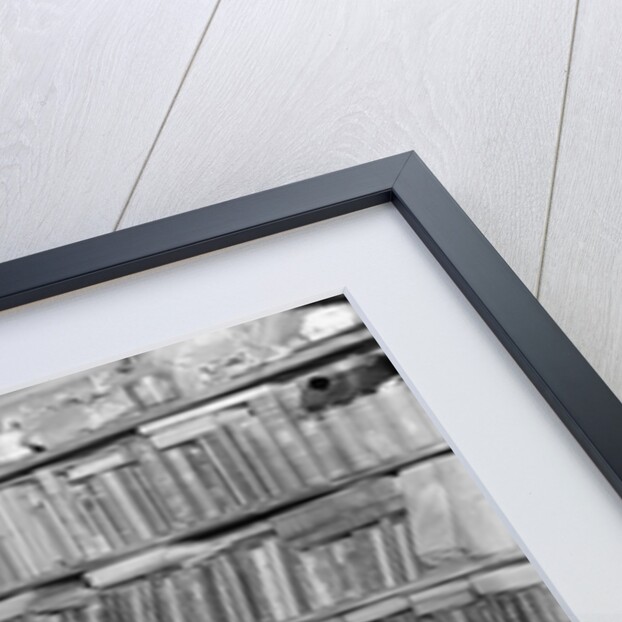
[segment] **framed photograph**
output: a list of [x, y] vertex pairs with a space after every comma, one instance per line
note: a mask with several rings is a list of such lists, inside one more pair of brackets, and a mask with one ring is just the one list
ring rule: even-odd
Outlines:
[[622, 620], [622, 596], [618, 587], [622, 542], [622, 405], [418, 157], [410, 152], [0, 264], [0, 621], [316, 622], [610, 622]]

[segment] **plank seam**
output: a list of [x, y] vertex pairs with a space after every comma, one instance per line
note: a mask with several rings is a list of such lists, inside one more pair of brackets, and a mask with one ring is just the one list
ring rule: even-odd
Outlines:
[[138, 185], [154, 151], [158, 141], [181, 91], [209, 29], [217, 12], [222, 0], [217, 0], [195, 47], [188, 63], [182, 75], [180, 82], [166, 111], [143, 163], [135, 180], [123, 207], [113, 227], [113, 232], [118, 230], [125, 215]]
[[557, 134], [551, 182], [547, 204], [543, 232], [539, 266], [535, 288], [535, 297], [540, 300], [542, 281], [549, 230], [550, 221], [556, 181], [563, 128], [566, 110], [571, 67], [575, 43], [580, 1], [576, 0], [569, 50], [566, 73], [561, 106], [560, 117]]

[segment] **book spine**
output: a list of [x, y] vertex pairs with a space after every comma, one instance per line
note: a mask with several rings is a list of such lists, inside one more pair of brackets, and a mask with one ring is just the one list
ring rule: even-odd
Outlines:
[[288, 607], [283, 594], [283, 585], [276, 574], [266, 550], [261, 545], [248, 550], [248, 555], [250, 560], [254, 565], [262, 590], [265, 594], [272, 618], [278, 622], [285, 620], [296, 614], [291, 613], [293, 609]]
[[5, 523], [2, 512], [0, 512], [0, 541], [2, 544], [2, 549], [5, 553], [4, 558], [7, 565], [15, 570], [19, 581], [30, 579], [33, 575], [28, 564], [23, 558], [18, 547], [12, 537], [7, 524]]
[[404, 410], [404, 403], [394, 402], [392, 394], [394, 390], [395, 381], [391, 380], [377, 388], [375, 394], [367, 396], [373, 401], [375, 408], [384, 421], [384, 425], [389, 426], [402, 456], [411, 456], [416, 454], [423, 440], [421, 439], [422, 427], [417, 418], [408, 409]]
[[387, 553], [387, 560], [389, 568], [389, 573], [393, 578], [395, 585], [400, 585], [405, 583], [410, 580], [406, 574], [395, 530], [395, 525], [398, 518], [397, 514], [385, 517], [380, 520], [379, 527], [383, 543]]
[[[530, 590], [520, 590], [515, 593], [516, 602], [523, 619], [529, 620], [546, 620], [546, 616], [540, 615], [529, 595]], [[553, 622], [558, 622], [555, 618]]]
[[153, 517], [157, 525], [156, 532], [164, 535], [169, 533], [175, 529], [175, 520], [164, 500], [148, 479], [139, 465], [128, 467], [132, 477], [145, 499], [144, 500], [145, 507], [152, 508], [153, 513]]
[[343, 601], [347, 598], [349, 585], [347, 578], [343, 576], [328, 545], [314, 546], [309, 551], [315, 558], [315, 563], [320, 576], [324, 582], [330, 596], [330, 600], [334, 603], [338, 603]]
[[11, 586], [19, 581], [21, 577], [17, 566], [14, 561], [10, 552], [6, 545], [4, 536], [0, 536], [0, 585], [4, 588]]
[[40, 574], [57, 571], [62, 561], [61, 556], [56, 548], [54, 540], [50, 537], [43, 524], [38, 521], [31, 505], [31, 501], [28, 495], [28, 482], [23, 482], [15, 486], [9, 487], [3, 490], [5, 503], [9, 504], [6, 508], [13, 518], [18, 529], [23, 533], [28, 534], [26, 541], [30, 549], [31, 554], [37, 565]]
[[209, 603], [211, 607], [211, 612], [207, 619], [211, 622], [211, 620], [216, 620], [224, 622], [237, 622], [237, 614], [233, 600], [232, 594], [228, 591], [228, 587], [225, 583], [224, 578], [217, 567], [217, 559], [210, 559], [200, 563], [201, 580], [206, 599]]
[[304, 488], [304, 484], [293, 469], [284, 456], [279, 447], [274, 441], [265, 428], [261, 420], [254, 417], [243, 423], [243, 429], [247, 432], [252, 443], [280, 490], [286, 493], [290, 493], [299, 491]]
[[39, 565], [39, 559], [33, 554], [31, 544], [30, 546], [21, 527], [21, 522], [10, 508], [11, 502], [6, 488], [0, 491], [0, 519], [6, 527], [8, 533], [19, 553], [20, 557], [27, 569], [30, 576], [37, 576], [43, 572]]
[[332, 481], [341, 479], [347, 477], [351, 472], [347, 462], [334, 440], [329, 428], [325, 422], [313, 417], [298, 420], [298, 427], [316, 456], [321, 462], [325, 476]]
[[162, 578], [161, 582], [156, 585], [156, 592], [158, 595], [158, 601], [160, 614], [158, 622], [174, 622], [186, 622], [182, 599], [182, 595], [178, 592], [173, 575], [169, 575]]
[[140, 465], [141, 470], [148, 481], [152, 489], [165, 503], [173, 520], [173, 527], [177, 530], [185, 528], [194, 522], [194, 513], [192, 507], [158, 451], [151, 444], [149, 440], [136, 440], [130, 444], [130, 450], [136, 457]]
[[344, 596], [348, 599], [355, 599], [359, 598], [365, 594], [364, 587], [357, 579], [357, 575], [353, 570], [350, 565], [352, 558], [354, 543], [351, 538], [345, 537], [330, 543], [328, 547], [338, 573], [344, 586]]
[[282, 596], [282, 601], [289, 617], [299, 616], [302, 612], [296, 596], [296, 590], [293, 584], [291, 575], [284, 556], [281, 543], [275, 538], [267, 538], [264, 542], [264, 548], [267, 554], [270, 566], [271, 566], [278, 583]]
[[311, 487], [325, 484], [327, 480], [321, 470], [304, 438], [287, 414], [269, 388], [265, 389], [250, 402], [251, 409], [262, 422], [291, 465], [292, 465], [302, 482]]
[[29, 482], [24, 482], [11, 489], [14, 496], [14, 507], [19, 508], [20, 522], [21, 528], [29, 534], [29, 538], [34, 544], [39, 553], [39, 557], [43, 558], [43, 564], [38, 567], [42, 570], [46, 567], [49, 572], [63, 568], [67, 560], [62, 549], [59, 545], [58, 535], [54, 533], [53, 525], [43, 513], [43, 509], [38, 503], [33, 490], [34, 486]]
[[134, 620], [134, 608], [133, 603], [135, 600], [137, 595], [136, 590], [136, 583], [134, 582], [129, 584], [116, 587], [114, 588], [117, 593], [117, 611], [120, 619], [124, 622], [143, 622], [145, 621]]
[[98, 557], [106, 554], [110, 552], [110, 546], [108, 542], [89, 513], [87, 512], [79, 501], [79, 492], [83, 489], [83, 485], [78, 485], [74, 484], [68, 491], [71, 496], [71, 501], [79, 516], [81, 521], [86, 527], [88, 531], [90, 541], [97, 552], [93, 557]]
[[100, 529], [114, 550], [120, 550], [133, 544], [135, 536], [119, 506], [115, 501], [104, 484], [95, 476], [82, 483], [81, 487], [76, 489], [82, 504], [93, 505], [92, 512], [99, 516]]
[[124, 622], [128, 619], [129, 611], [126, 611], [126, 603], [119, 588], [113, 590], [109, 590], [102, 593], [101, 597], [106, 620], [114, 620], [120, 622]]
[[242, 572], [250, 596], [250, 600], [257, 619], [262, 622], [272, 621], [274, 619], [271, 605], [269, 601], [269, 596], [264, 589], [262, 581], [258, 573], [256, 564], [252, 558], [251, 550], [256, 546], [260, 546], [255, 543], [246, 542], [239, 548], [233, 550], [232, 552], [235, 562]]
[[219, 419], [233, 439], [235, 444], [258, 477], [265, 493], [277, 499], [283, 495], [284, 489], [280, 486], [269, 467], [270, 453], [259, 443], [250, 430], [248, 413], [237, 410], [233, 412], [222, 413]]
[[19, 580], [19, 576], [15, 571], [7, 558], [7, 554], [5, 550], [3, 539], [0, 537], [0, 587], [5, 588], [12, 585]]
[[291, 560], [293, 578], [300, 587], [307, 610], [312, 611], [317, 611], [324, 607], [324, 606], [318, 597], [310, 576], [302, 561], [301, 557], [302, 551], [296, 550], [292, 550]]
[[342, 408], [330, 407], [324, 411], [324, 421], [329, 430], [336, 445], [341, 451], [351, 468], [355, 472], [372, 468], [379, 464], [378, 458], [371, 453], [361, 440], [358, 430], [349, 422]]
[[45, 469], [36, 472], [35, 476], [41, 487], [72, 538], [80, 548], [87, 559], [93, 558], [102, 554], [107, 547], [98, 538], [93, 536], [93, 529], [91, 524], [78, 507], [75, 499], [70, 489], [66, 484], [61, 475], [57, 475]]
[[66, 561], [70, 566], [81, 561], [83, 557], [79, 547], [72, 536], [69, 530], [58, 513], [37, 482], [33, 481], [31, 488], [31, 494], [33, 499], [33, 503], [40, 508], [44, 521], [49, 525]]
[[374, 545], [371, 538], [370, 529], [361, 529], [354, 531], [352, 537], [357, 549], [359, 564], [363, 585], [368, 593], [375, 593], [383, 589], [383, 580], [379, 566], [379, 563], [375, 555]]
[[237, 445], [233, 436], [225, 426], [221, 425], [215, 430], [222, 444], [230, 455], [234, 457], [234, 462], [237, 468], [237, 472], [246, 482], [251, 491], [253, 496], [262, 504], [268, 497], [266, 489], [262, 484], [250, 464], [241, 448]]
[[197, 444], [194, 443], [182, 446], [182, 450], [213, 498], [221, 514], [227, 514], [234, 511], [240, 507], [227, 485], [213, 465], [204, 449]]
[[163, 452], [163, 457], [170, 464], [172, 472], [176, 475], [177, 479], [182, 482], [187, 495], [192, 501], [195, 511], [196, 517], [209, 519], [219, 516], [219, 511], [207, 489], [203, 484], [189, 461], [180, 447], [174, 447]]
[[85, 514], [89, 516], [92, 522], [96, 525], [99, 532], [105, 539], [108, 545], [109, 551], [118, 550], [122, 549], [125, 545], [124, 541], [120, 537], [115, 527], [109, 518], [101, 505], [83, 482], [75, 491], [76, 497], [76, 501], [80, 506]]
[[369, 594], [369, 583], [364, 556], [365, 556], [365, 550], [360, 548], [360, 541], [353, 536], [342, 539], [342, 545], [335, 550], [339, 553], [340, 562], [343, 559], [342, 563], [350, 584], [355, 592], [361, 596], [365, 596]]
[[120, 512], [125, 519], [124, 526], [128, 527], [131, 531], [136, 539], [142, 541], [148, 541], [154, 536], [147, 522], [140, 513], [130, 493], [124, 486], [121, 478], [116, 471], [110, 471], [99, 474], [98, 478], [114, 503], [118, 505]]
[[134, 583], [134, 591], [132, 595], [132, 606], [133, 622], [153, 622], [158, 620], [158, 612], [155, 594], [153, 592], [150, 580], [139, 580]]
[[303, 583], [310, 592], [310, 600], [315, 604], [314, 609], [323, 609], [331, 607], [334, 603], [333, 595], [330, 585], [328, 585], [327, 578], [322, 572], [318, 556], [311, 550], [301, 550], [296, 553], [303, 576]]
[[262, 488], [248, 466], [240, 452], [236, 447], [231, 438], [226, 434], [225, 430], [216, 428], [199, 439], [200, 446], [204, 449], [235, 496], [242, 505], [255, 505], [266, 498]]
[[218, 601], [223, 612], [223, 618], [228, 622], [242, 622], [234, 593], [231, 586], [225, 576], [223, 567], [220, 558], [216, 558], [209, 564], [210, 570], [212, 574], [214, 587], [218, 597]]
[[133, 468], [128, 466], [115, 470], [123, 487], [129, 494], [137, 510], [144, 520], [148, 527], [149, 532], [153, 535], [163, 535], [169, 533], [169, 526], [164, 518], [160, 513], [157, 507], [151, 501], [147, 493], [136, 476]]
[[405, 518], [396, 517], [392, 522], [392, 529], [395, 539], [399, 556], [402, 575], [407, 582], [414, 582], [419, 579], [420, 574], [414, 552], [414, 544], [409, 524]]
[[394, 560], [392, 558], [389, 549], [385, 540], [383, 531], [379, 525], [368, 528], [368, 532], [375, 559], [379, 570], [383, 589], [389, 589], [395, 587], [399, 584], [398, 576], [396, 576]]
[[120, 590], [124, 603], [124, 614], [127, 619], [133, 622], [146, 622], [143, 616], [144, 611], [140, 599], [140, 581], [134, 581], [129, 584], [124, 586], [120, 586], [114, 589]]
[[[186, 615], [186, 619], [197, 620], [218, 620], [222, 619], [222, 609], [218, 610], [214, 601], [207, 598], [207, 594], [205, 588], [205, 572], [200, 568], [193, 567], [189, 568], [185, 568], [177, 572], [175, 577], [178, 589], [184, 596], [183, 610]], [[228, 618], [222, 622], [230, 622]], [[231, 622], [236, 620], [232, 617]]]
[[231, 593], [232, 599], [236, 613], [236, 620], [243, 622], [255, 622], [255, 618], [248, 595], [232, 560], [226, 555], [222, 555], [216, 560], [222, 576], [228, 587], [227, 591]]

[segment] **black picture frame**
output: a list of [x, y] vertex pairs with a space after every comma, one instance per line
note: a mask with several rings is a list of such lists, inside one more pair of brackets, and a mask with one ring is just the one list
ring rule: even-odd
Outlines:
[[412, 151], [89, 239], [0, 264], [0, 311], [248, 241], [384, 203], [391, 202], [445, 270], [620, 496], [622, 496], [622, 404], [424, 163]]

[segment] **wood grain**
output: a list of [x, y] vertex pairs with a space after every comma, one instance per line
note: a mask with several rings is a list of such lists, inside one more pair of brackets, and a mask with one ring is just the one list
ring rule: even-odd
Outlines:
[[129, 0], [122, 2], [55, 0], [8, 0], [0, 4], [0, 261], [112, 230], [118, 218], [214, 8], [215, 0], [183, 0], [173, 3], [162, 0]]
[[619, 44], [622, 27], [622, 5], [614, 0], [580, 3], [562, 137], [542, 276], [541, 301], [554, 318], [619, 397], [622, 398], [622, 127], [619, 120], [622, 103], [622, 49]]
[[268, 1], [223, 0], [122, 220], [124, 227], [406, 150], [415, 149], [531, 288], [537, 279], [574, 12], [574, 0], [543, 2], [412, 0]]

